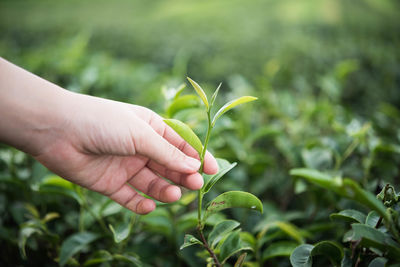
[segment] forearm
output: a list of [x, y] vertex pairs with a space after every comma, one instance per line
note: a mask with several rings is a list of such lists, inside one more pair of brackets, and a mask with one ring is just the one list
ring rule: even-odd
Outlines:
[[67, 104], [65, 100], [70, 98], [71, 93], [59, 87], [0, 58], [0, 142], [13, 146], [32, 155], [38, 155], [46, 145], [56, 139], [58, 129], [63, 129], [63, 124], [68, 123], [63, 115], [68, 111]]

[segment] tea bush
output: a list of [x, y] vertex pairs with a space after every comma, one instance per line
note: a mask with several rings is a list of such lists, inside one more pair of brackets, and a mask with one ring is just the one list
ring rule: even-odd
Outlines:
[[[208, 147], [219, 158], [220, 174], [226, 174], [204, 197], [203, 204], [208, 203], [225, 191], [248, 191], [262, 200], [263, 215], [248, 209], [232, 209], [216, 212], [204, 221], [204, 235], [222, 261], [228, 256], [225, 266], [394, 266], [400, 262], [399, 180], [400, 176], [400, 65], [398, 3], [394, 1], [362, 0], [352, 1], [260, 1], [150, 1], [20, 1], [0, 1], [0, 55], [9, 60], [69, 90], [146, 106], [169, 118], [185, 122], [204, 141], [208, 123], [204, 105], [184, 78], [189, 76], [200, 82], [206, 94], [211, 96], [216, 85], [222, 81], [216, 107], [244, 95], [257, 95], [258, 100], [231, 111], [216, 122]], [[144, 216], [135, 215], [100, 195], [78, 187], [54, 175], [30, 157], [10, 147], [0, 144], [0, 266], [126, 266], [197, 266], [212, 265], [209, 254], [202, 246], [189, 246], [181, 250], [185, 234], [197, 235], [197, 192], [185, 192], [178, 202], [170, 204], [158, 203], [156, 211]], [[198, 242], [188, 236], [186, 242]], [[229, 253], [240, 247], [240, 253]], [[183, 83], [189, 87], [181, 91]]]

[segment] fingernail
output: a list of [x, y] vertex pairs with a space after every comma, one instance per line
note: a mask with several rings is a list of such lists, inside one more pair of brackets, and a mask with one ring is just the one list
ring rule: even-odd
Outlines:
[[196, 170], [196, 171], [200, 168], [201, 162], [196, 159], [189, 157], [187, 157], [185, 163], [188, 169], [192, 171]]

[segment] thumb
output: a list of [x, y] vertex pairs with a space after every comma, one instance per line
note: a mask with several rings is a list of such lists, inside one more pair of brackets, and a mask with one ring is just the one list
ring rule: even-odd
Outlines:
[[134, 138], [135, 150], [137, 154], [141, 154], [162, 165], [169, 170], [184, 173], [193, 173], [197, 171], [200, 167], [200, 161], [187, 155], [170, 143], [153, 129], [152, 127], [145, 123], [143, 123]]

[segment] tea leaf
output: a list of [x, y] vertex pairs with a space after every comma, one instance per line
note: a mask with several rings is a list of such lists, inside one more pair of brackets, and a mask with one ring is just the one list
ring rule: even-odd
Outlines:
[[185, 109], [197, 107], [199, 104], [199, 100], [197, 96], [195, 95], [185, 95], [174, 99], [174, 100], [169, 106], [167, 110], [167, 116], [171, 118], [172, 117], [178, 112]]
[[50, 212], [49, 214], [48, 212], [42, 220], [42, 223], [46, 223], [50, 221], [60, 217], [60, 215], [58, 213], [54, 212]]
[[33, 235], [36, 234], [43, 234], [42, 230], [39, 228], [26, 225], [28, 226], [22, 226], [22, 228], [19, 233], [18, 244], [21, 254], [22, 258], [25, 259], [26, 259], [26, 252], [25, 248], [27, 240]]
[[226, 160], [217, 158], [217, 162], [219, 167], [219, 170], [217, 174], [213, 175], [204, 175], [205, 184], [201, 190], [202, 190], [205, 195], [214, 185], [216, 183], [228, 172], [232, 169], [238, 164], [235, 162], [231, 164]]
[[213, 228], [208, 237], [208, 243], [212, 246], [210, 247], [215, 247], [215, 246], [225, 235], [233, 230], [239, 226], [240, 224], [239, 222], [232, 220], [225, 220], [220, 222]]
[[214, 103], [219, 91], [222, 84], [221, 82], [213, 94], [211, 99], [211, 103], [210, 106], [212, 107]]
[[379, 213], [379, 215], [386, 219], [387, 221], [391, 221], [386, 211], [386, 209], [382, 202], [377, 199], [374, 194], [371, 193], [361, 188], [359, 184], [354, 181], [350, 179], [344, 179], [343, 182], [344, 188], [342, 191], [346, 197], [353, 199]]
[[305, 244], [298, 246], [292, 253], [290, 257], [290, 263], [291, 263], [293, 267], [312, 267], [312, 261], [311, 252], [314, 247], [313, 245]]
[[241, 104], [242, 104], [253, 101], [257, 99], [256, 97], [248, 96], [244, 96], [237, 99], [231, 101], [227, 103], [222, 107], [221, 107], [215, 115], [212, 121], [212, 125], [214, 126], [218, 118], [231, 109]]
[[186, 234], [184, 238], [184, 242], [180, 248], [180, 250], [181, 250], [189, 246], [191, 246], [197, 244], [202, 245], [202, 242], [192, 235], [188, 234]]
[[130, 252], [126, 252], [128, 253], [120, 254], [114, 254], [113, 257], [116, 260], [127, 262], [131, 264], [133, 264], [133, 266], [141, 267], [144, 266], [142, 262], [139, 259], [138, 255], [135, 255], [137, 254]]
[[88, 232], [81, 232], [73, 235], [69, 237], [62, 243], [60, 251], [59, 262], [60, 266], [64, 266], [68, 261], [73, 256], [80, 251], [90, 243], [97, 239], [99, 236], [96, 234]]
[[255, 196], [247, 192], [239, 191], [227, 191], [229, 192], [222, 193], [209, 203], [209, 204], [204, 215], [204, 220], [211, 214], [220, 211], [224, 209], [238, 207], [242, 208], [246, 208], [258, 211], [262, 213], [263, 208], [260, 200]]
[[[369, 263], [368, 267], [382, 267], [387, 266], [386, 264], [388, 260], [387, 258], [382, 257], [378, 257], [374, 259]], [[395, 264], [394, 266], [396, 266]]]
[[58, 176], [54, 175], [48, 175], [42, 182], [39, 187], [39, 192], [44, 193], [49, 193], [65, 195], [74, 199], [80, 204], [83, 204], [82, 199], [80, 195], [75, 191], [74, 186], [72, 183]]
[[297, 176], [299, 176], [314, 184], [318, 185], [327, 189], [328, 189], [332, 190], [336, 192], [340, 191], [339, 189], [342, 184], [342, 179], [339, 177], [334, 178], [329, 175], [323, 173], [313, 169], [301, 168], [297, 169], [293, 169], [290, 171], [290, 175]]
[[292, 169], [290, 172], [291, 175], [299, 176], [303, 178], [312, 183], [333, 191], [342, 196], [355, 200], [364, 205], [378, 212], [380, 216], [384, 217], [388, 222], [390, 219], [383, 204], [371, 193], [361, 188], [359, 184], [352, 180], [348, 178], [343, 179], [340, 177], [332, 177], [316, 170], [303, 168], [301, 169]]
[[115, 243], [119, 243], [127, 238], [128, 238], [129, 235], [131, 231], [131, 224], [128, 222], [124, 222], [119, 224], [114, 228], [110, 223], [109, 226], [109, 227], [112, 233], [113, 233], [114, 241]]
[[352, 224], [352, 229], [354, 230], [353, 241], [361, 239], [361, 243], [363, 246], [376, 248], [384, 251], [388, 251], [388, 257], [395, 259], [400, 260], [400, 248], [396, 242], [391, 238], [391, 236], [376, 229], [376, 228], [363, 224]]
[[234, 267], [239, 267], [243, 266], [243, 264], [246, 258], [247, 254], [246, 252], [242, 254], [241, 254], [235, 264]]
[[203, 89], [194, 81], [191, 78], [187, 77], [188, 80], [196, 91], [197, 93], [200, 97], [205, 105], [208, 111], [209, 108], [209, 105], [206, 94], [205, 93]]
[[237, 230], [229, 235], [223, 243], [220, 248], [220, 251], [219, 258], [222, 264], [233, 255], [238, 252], [244, 250], [252, 250], [252, 248], [247, 246], [241, 242], [240, 235], [240, 230]]
[[311, 256], [323, 255], [329, 258], [333, 266], [340, 266], [340, 263], [344, 255], [344, 253], [342, 247], [338, 244], [334, 242], [330, 241], [323, 241], [314, 245], [314, 247], [311, 252]]
[[370, 212], [369, 212], [365, 221], [365, 224], [375, 228], [378, 222], [380, 217], [378, 213], [376, 211], [372, 211]]
[[175, 100], [180, 97], [180, 96], [182, 92], [186, 87], [186, 83], [185, 85], [184, 83], [180, 85], [176, 90], [175, 97], [174, 95], [174, 100]]
[[290, 260], [291, 264], [295, 267], [305, 267], [303, 266], [312, 267], [312, 256], [322, 255], [327, 257], [331, 261], [332, 265], [336, 266], [340, 266], [340, 263], [344, 255], [342, 247], [334, 242], [328, 241], [323, 241], [314, 245], [304, 244], [297, 247], [290, 256]]
[[90, 259], [86, 260], [83, 266], [99, 265], [101, 263], [111, 261], [113, 260], [113, 257], [108, 251], [104, 250], [99, 250], [93, 254]]
[[164, 119], [164, 122], [168, 125], [176, 132], [190, 145], [200, 154], [201, 154], [203, 148], [202, 144], [200, 140], [190, 127], [184, 123], [178, 120], [174, 119]]
[[304, 240], [302, 235], [299, 229], [294, 225], [290, 223], [281, 221], [277, 221], [276, 223], [275, 221], [276, 226], [288, 235], [300, 243], [304, 243]]
[[343, 210], [338, 213], [334, 213], [330, 215], [330, 218], [333, 220], [342, 220], [353, 223], [355, 222], [360, 223], [364, 223], [366, 219], [366, 215], [359, 211], [350, 209], [346, 209], [348, 210]]
[[298, 245], [296, 242], [290, 241], [279, 241], [281, 242], [277, 242], [273, 243], [264, 250], [262, 257], [262, 261], [264, 261], [277, 257], [289, 257], [294, 250]]

